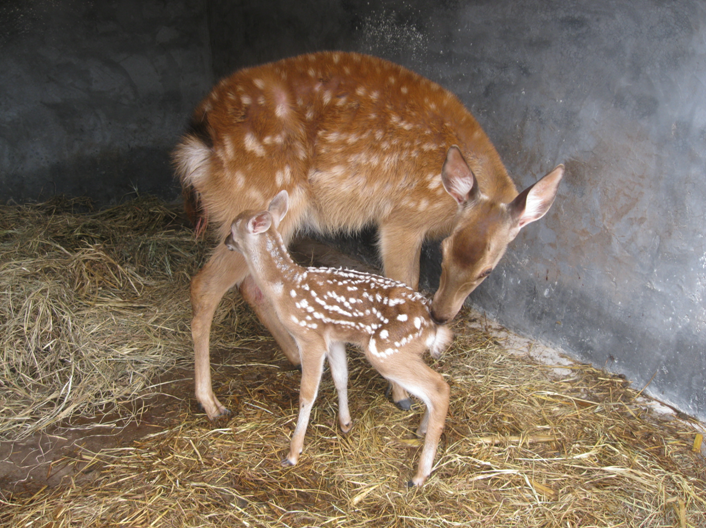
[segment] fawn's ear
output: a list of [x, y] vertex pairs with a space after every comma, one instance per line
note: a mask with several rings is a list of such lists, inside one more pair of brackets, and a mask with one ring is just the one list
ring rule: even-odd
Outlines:
[[269, 229], [272, 223], [272, 217], [269, 211], [264, 211], [249, 219], [247, 226], [249, 233], [257, 235], [266, 231]]
[[282, 190], [273, 198], [268, 207], [268, 211], [272, 214], [275, 224], [278, 225], [286, 214], [288, 210], [289, 202], [288, 197], [288, 193], [286, 190]]

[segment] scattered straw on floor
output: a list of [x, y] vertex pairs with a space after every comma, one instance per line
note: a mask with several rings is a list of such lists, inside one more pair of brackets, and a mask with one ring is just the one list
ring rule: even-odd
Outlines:
[[[269, 338], [241, 303], [230, 300], [214, 329], [214, 347], [234, 351], [223, 355], [224, 365], [215, 365], [214, 388], [233, 413], [231, 419], [211, 424], [191, 406], [182, 407], [182, 415], [169, 426], [127, 446], [92, 452], [85, 448], [56, 466], [75, 465], [79, 475], [63, 486], [0, 494], [0, 523], [9, 526], [360, 526], [607, 527], [611, 526], [706, 527], [706, 463], [693, 449], [697, 431], [681, 421], [657, 417], [636, 402], [638, 393], [621, 380], [584, 365], [573, 365], [570, 377], [558, 378], [549, 367], [506, 352], [496, 338], [470, 323], [471, 312], [464, 311], [454, 325], [457, 338], [451, 349], [434, 364], [452, 386], [450, 411], [432, 475], [423, 489], [406, 489], [404, 484], [413, 473], [421, 443], [414, 435], [422, 408], [402, 413], [384, 398], [385, 383], [354, 350], [350, 354], [350, 404], [355, 428], [346, 436], [337, 428], [335, 392], [327, 373], [312, 416], [300, 464], [293, 468], [280, 466], [296, 419], [299, 372], [288, 369]], [[185, 229], [169, 226], [168, 215], [153, 202], [143, 214], [162, 219], [143, 222], [130, 242], [124, 213], [76, 215], [84, 221], [66, 222], [68, 233], [86, 233], [94, 223], [115, 223], [112, 237], [91, 236], [75, 243], [52, 222], [35, 220], [33, 239], [52, 241], [31, 243], [51, 257], [43, 264], [30, 259], [20, 241], [10, 253], [7, 221], [3, 219], [2, 276], [11, 275], [6, 312], [23, 321], [43, 321], [36, 330], [27, 322], [12, 330], [10, 343], [29, 358], [12, 358], [18, 381], [1, 387], [3, 398], [36, 391], [36, 378], [58, 380], [42, 399], [62, 405], [68, 380], [95, 379], [91, 394], [115, 392], [124, 401], [150, 386], [141, 362], [151, 356], [166, 355], [154, 368], [165, 368], [181, 357], [189, 358], [187, 276], [201, 257]], [[100, 376], [77, 364], [85, 357], [84, 349], [113, 350], [120, 359], [98, 359]], [[3, 405], [3, 412], [24, 418], [4, 430], [14, 434], [45, 418], [36, 403], [33, 414], [23, 414]], [[54, 304], [27, 303], [35, 291], [37, 300], [51, 293]], [[105, 374], [103, 367], [121, 362], [120, 374]], [[78, 405], [61, 407], [79, 411], [86, 403], [78, 396]], [[87, 255], [106, 255], [99, 266]], [[133, 318], [152, 322], [137, 328]], [[172, 241], [160, 246], [161, 235]]]
[[195, 244], [188, 231], [176, 223], [177, 214], [155, 200], [147, 198], [99, 212], [92, 212], [87, 201], [58, 198], [46, 203], [29, 206], [0, 206], [0, 339], [3, 347], [0, 367], [0, 439], [21, 439], [68, 418], [87, 417], [106, 411], [130, 412], [129, 402], [146, 389], [154, 372], [173, 366], [178, 358], [187, 355], [190, 345], [186, 338], [190, 307], [184, 292], [188, 290], [189, 276], [201, 257], [203, 248]]

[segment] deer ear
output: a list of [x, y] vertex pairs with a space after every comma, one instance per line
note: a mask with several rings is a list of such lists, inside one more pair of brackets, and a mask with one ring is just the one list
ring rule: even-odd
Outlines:
[[463, 204], [476, 198], [479, 192], [476, 178], [464, 158], [460, 150], [457, 146], [454, 145], [449, 148], [441, 173], [442, 182], [447, 192], [456, 200], [459, 205]]
[[525, 227], [524, 226], [541, 218], [547, 213], [554, 201], [557, 193], [559, 184], [564, 174], [564, 165], [559, 165], [552, 171], [537, 182], [523, 191], [509, 204], [509, 208], [517, 223], [519, 228]]
[[276, 223], [279, 224], [288, 211], [289, 202], [288, 197], [288, 193], [286, 190], [282, 190], [273, 198], [268, 207], [268, 210], [272, 215]]
[[249, 232], [256, 235], [262, 233], [266, 231], [270, 228], [272, 221], [272, 216], [268, 211], [264, 211], [251, 218], [248, 222], [247, 227]]

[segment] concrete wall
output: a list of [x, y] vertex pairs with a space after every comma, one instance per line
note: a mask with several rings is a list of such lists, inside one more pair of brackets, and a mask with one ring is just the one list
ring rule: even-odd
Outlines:
[[[8, 3], [0, 12], [0, 190], [18, 201], [46, 197], [61, 191], [110, 200], [136, 183], [142, 191], [162, 191], [170, 180], [166, 157], [196, 101], [206, 93], [213, 80], [239, 67], [324, 48], [365, 51], [402, 63], [449, 88], [461, 98], [489, 133], [519, 187], [526, 187], [558, 163], [565, 162], [568, 172], [554, 207], [544, 219], [525, 228], [498, 268], [469, 301], [516, 331], [565, 349], [576, 357], [625, 375], [638, 387], [687, 412], [706, 420], [706, 307], [706, 250], [703, 238], [706, 218], [706, 9], [700, 0], [582, 0], [406, 1], [370, 2], [358, 0], [160, 2], [130, 0], [96, 3], [68, 0]], [[433, 289], [438, 279], [438, 247], [426, 245], [423, 282]]]
[[109, 0], [97, 2], [82, 0], [4, 0], [0, 7], [0, 185], [0, 199], [19, 201], [45, 199], [60, 193], [91, 196], [100, 203], [116, 202], [135, 191], [174, 198], [175, 188], [168, 155], [194, 106], [212, 84], [213, 77], [208, 42], [207, 12], [202, 2], [185, 0], [163, 2], [156, 0]]

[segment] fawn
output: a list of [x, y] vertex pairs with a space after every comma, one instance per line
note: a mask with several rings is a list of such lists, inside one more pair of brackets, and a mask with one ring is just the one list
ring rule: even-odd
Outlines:
[[277, 229], [287, 212], [289, 199], [286, 191], [281, 191], [273, 199], [265, 212], [242, 212], [232, 224], [231, 233], [224, 244], [243, 255], [253, 280], [272, 307], [297, 345], [302, 370], [299, 417], [292, 437], [290, 451], [282, 464], [295, 465], [303, 448], [304, 437], [322, 374], [324, 359], [328, 360], [339, 402], [339, 421], [344, 434], [352, 428], [347, 396], [348, 375], [345, 342], [361, 346], [370, 363], [384, 378], [396, 383], [425, 402], [426, 410], [417, 432], [419, 436], [426, 435], [417, 473], [408, 485], [421, 486], [430, 474], [438, 443], [443, 429], [449, 401], [449, 387], [442, 376], [427, 366], [421, 356], [427, 349], [437, 358], [452, 340], [452, 333], [447, 327], [437, 325], [431, 318], [427, 300], [420, 294], [402, 283], [383, 277], [349, 270], [298, 266], [293, 262]]
[[[189, 129], [173, 153], [187, 201], [201, 210], [201, 228], [209, 221], [217, 225], [221, 241], [229, 233], [231, 220], [246, 209], [262, 210], [281, 189], [289, 192], [289, 213], [278, 229], [287, 244], [295, 231], [353, 232], [367, 226], [376, 226], [384, 275], [417, 289], [421, 246], [426, 238], [442, 238], [442, 272], [431, 310], [435, 320], [442, 323], [455, 317], [468, 294], [489, 275], [521, 228], [543, 216], [551, 207], [564, 172], [562, 164], [519, 194], [492, 144], [475, 119], [452, 93], [411, 71], [382, 59], [354, 53], [322, 52], [295, 57], [239, 71], [218, 83], [194, 112]], [[210, 371], [209, 336], [214, 313], [225, 291], [236, 285], [292, 363], [300, 362], [296, 343], [251, 279], [244, 259], [221, 244], [192, 281], [191, 296], [193, 309], [192, 330], [195, 353], [195, 393], [211, 420], [228, 411], [213, 394]], [[393, 400], [404, 408], [410, 404], [403, 390], [393, 384]]]

